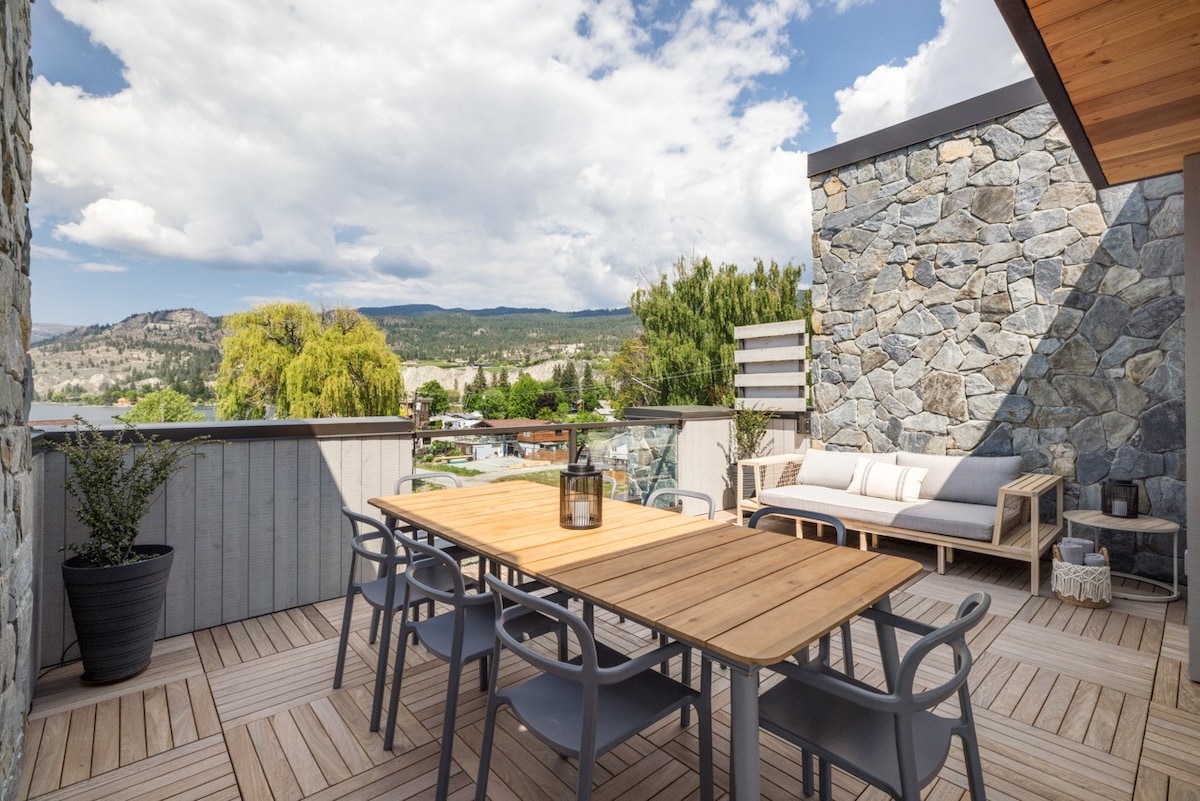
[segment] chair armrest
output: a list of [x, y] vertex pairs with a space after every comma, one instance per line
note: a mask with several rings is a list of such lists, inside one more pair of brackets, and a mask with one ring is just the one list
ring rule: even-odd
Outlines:
[[934, 632], [936, 628], [923, 623], [875, 608], [869, 608], [860, 613], [861, 617], [871, 620], [877, 623], [907, 631], [922, 636]]
[[823, 692], [877, 711], [894, 712], [898, 697], [894, 694], [877, 689], [816, 663], [799, 664], [785, 661], [772, 665], [767, 668], [779, 673], [790, 679]]
[[602, 685], [618, 683], [630, 677], [646, 670], [655, 668], [665, 661], [677, 655], [681, 655], [688, 650], [689, 646], [681, 642], [676, 641], [634, 658], [614, 667], [603, 667], [599, 669], [599, 683]]

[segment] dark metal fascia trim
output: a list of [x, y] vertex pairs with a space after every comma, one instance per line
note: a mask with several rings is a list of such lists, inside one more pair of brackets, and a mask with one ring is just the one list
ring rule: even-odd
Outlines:
[[1024, 0], [995, 0], [996, 5], [1024, 56], [1051, 107], [1063, 128], [1089, 178], [1097, 189], [1109, 188], [1110, 184], [1097, 157], [1082, 123], [1079, 118], [1055, 64]]
[[808, 178], [918, 143], [1011, 113], [1030, 108], [1047, 101], [1035, 78], [1030, 78], [970, 99], [810, 154], [808, 158]]
[[[183, 441], [203, 436], [219, 441], [291, 438], [308, 438], [362, 436], [410, 435], [414, 429], [413, 420], [403, 417], [366, 417], [292, 420], [219, 421], [202, 423], [177, 423], [137, 424], [136, 429], [147, 436], [170, 441]], [[57, 426], [48, 425], [31, 428], [31, 433], [40, 434], [39, 441], [61, 441], [68, 431], [74, 430], [74, 426]], [[114, 433], [122, 429], [119, 424], [99, 426], [101, 430]]]

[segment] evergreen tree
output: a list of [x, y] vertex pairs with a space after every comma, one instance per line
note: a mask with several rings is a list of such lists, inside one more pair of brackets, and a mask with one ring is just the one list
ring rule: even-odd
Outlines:
[[507, 393], [511, 387], [508, 372], [506, 367], [502, 366], [499, 372], [494, 376], [492, 386], [500, 389]]
[[487, 378], [482, 367], [479, 366], [475, 375], [464, 392], [463, 407], [465, 411], [482, 411], [484, 403], [484, 394], [488, 388]]
[[583, 409], [590, 412], [594, 410], [599, 406], [602, 395], [601, 387], [598, 386], [595, 377], [592, 366], [591, 361], [585, 361], [583, 374], [581, 382], [581, 398], [583, 402]]
[[573, 404], [580, 399], [580, 394], [579, 377], [577, 369], [573, 361], [569, 361], [562, 369], [558, 384], [569, 403]]

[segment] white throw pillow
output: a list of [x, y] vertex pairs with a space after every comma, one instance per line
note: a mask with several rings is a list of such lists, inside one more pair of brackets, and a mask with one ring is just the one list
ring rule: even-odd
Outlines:
[[923, 468], [905, 467], [883, 463], [860, 457], [855, 466], [853, 475], [847, 489], [849, 493], [905, 502], [918, 502], [921, 486], [928, 471]]

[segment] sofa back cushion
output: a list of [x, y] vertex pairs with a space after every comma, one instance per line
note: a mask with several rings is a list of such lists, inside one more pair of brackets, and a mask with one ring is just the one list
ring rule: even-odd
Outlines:
[[871, 460], [860, 456], [857, 461], [852, 478], [847, 489], [849, 493], [911, 503], [918, 502], [922, 484], [927, 471], [923, 468], [888, 464], [877, 460]]
[[924, 468], [927, 472], [921, 487], [920, 498], [990, 505], [996, 505], [1000, 487], [1021, 475], [1021, 456], [999, 457], [927, 455], [899, 451], [897, 455], [897, 465]]
[[869, 453], [825, 451], [810, 448], [805, 453], [796, 480], [796, 484], [821, 486], [844, 491], [849, 486], [858, 458], [864, 458], [889, 464], [896, 465], [896, 453]]

